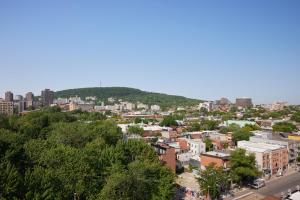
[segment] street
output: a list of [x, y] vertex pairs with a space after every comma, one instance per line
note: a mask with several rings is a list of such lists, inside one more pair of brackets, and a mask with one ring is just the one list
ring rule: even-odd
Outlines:
[[240, 192], [233, 197], [229, 198], [226, 198], [226, 200], [238, 200], [261, 199], [261, 197], [263, 197], [271, 195], [279, 197], [281, 196], [281, 192], [283, 192], [286, 194], [289, 189], [295, 189], [297, 185], [300, 185], [300, 173], [294, 172], [294, 173], [281, 177], [276, 178], [266, 183], [266, 186], [258, 190], [252, 189], [248, 189], [241, 192]]
[[293, 173], [293, 174], [286, 176], [280, 178], [267, 183], [266, 187], [257, 190], [257, 193], [265, 196], [272, 195], [280, 197], [281, 192], [287, 193], [288, 189], [292, 189], [296, 188], [297, 185], [300, 185], [300, 173]]

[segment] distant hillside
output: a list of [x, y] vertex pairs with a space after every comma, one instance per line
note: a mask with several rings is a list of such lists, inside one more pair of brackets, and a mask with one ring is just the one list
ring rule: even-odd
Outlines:
[[84, 99], [89, 96], [95, 96], [102, 101], [106, 101], [108, 97], [113, 97], [119, 99], [125, 100], [131, 102], [140, 102], [146, 104], [152, 105], [156, 104], [161, 106], [165, 108], [175, 106], [188, 106], [200, 104], [201, 100], [192, 99], [180, 96], [170, 95], [165, 94], [148, 92], [142, 91], [138, 89], [122, 87], [95, 87], [93, 88], [85, 88], [71, 89], [59, 91], [55, 92], [55, 97], [59, 97], [66, 98], [73, 96], [78, 96]]

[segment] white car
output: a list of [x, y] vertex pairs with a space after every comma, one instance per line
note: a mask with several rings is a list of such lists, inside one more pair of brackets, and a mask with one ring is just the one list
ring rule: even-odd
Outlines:
[[267, 184], [265, 184], [265, 180], [263, 179], [257, 179], [255, 180], [254, 180], [252, 184], [250, 186], [255, 189], [258, 189], [263, 187]]

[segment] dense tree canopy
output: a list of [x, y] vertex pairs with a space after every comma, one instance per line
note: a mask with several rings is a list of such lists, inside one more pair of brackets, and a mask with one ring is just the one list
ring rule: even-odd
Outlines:
[[187, 129], [189, 131], [194, 131], [209, 130], [213, 130], [217, 129], [220, 122], [219, 121], [211, 120], [203, 120], [199, 122], [194, 122], [190, 123]]
[[291, 120], [298, 122], [300, 122], [300, 112], [296, 112], [292, 115]]
[[294, 124], [287, 122], [278, 122], [280, 123], [275, 123], [277, 124], [273, 125], [272, 129], [273, 127], [273, 131], [278, 132], [284, 132], [289, 133], [294, 131], [297, 130], [296, 126]]
[[238, 183], [239, 184], [246, 184], [250, 181], [259, 176], [260, 174], [256, 167], [255, 155], [253, 154], [247, 155], [245, 150], [243, 149], [237, 149], [233, 152], [232, 152], [230, 160], [231, 176], [234, 182]]
[[144, 129], [139, 127], [140, 126], [130, 126], [128, 129], [128, 134], [132, 134], [143, 135], [144, 131]]
[[199, 100], [186, 98], [181, 96], [169, 95], [158, 93], [147, 92], [132, 88], [120, 87], [103, 87], [101, 88], [97, 87], [92, 88], [84, 88], [72, 89], [55, 92], [55, 97], [61, 97], [68, 98], [71, 96], [78, 96], [84, 99], [89, 96], [96, 96], [99, 100], [103, 101], [107, 101], [107, 98], [112, 97], [118, 98], [124, 100], [136, 103], [139, 102], [150, 105], [159, 105], [163, 108], [173, 107], [180, 106], [191, 106], [198, 105], [201, 101]]
[[216, 168], [213, 163], [206, 168], [206, 170], [202, 170], [198, 179], [199, 184], [202, 192], [205, 196], [209, 196], [211, 200], [212, 199], [218, 199], [221, 195], [221, 193], [229, 190], [230, 186], [230, 177], [228, 173], [226, 172], [221, 168]]
[[204, 142], [206, 146], [206, 151], [212, 151], [213, 149], [213, 144], [211, 139], [209, 138], [205, 138]]
[[227, 134], [227, 133], [234, 132], [240, 130], [240, 126], [236, 124], [230, 124], [229, 126], [221, 128], [220, 131], [220, 133]]
[[246, 130], [241, 129], [236, 131], [232, 134], [232, 139], [235, 144], [237, 144], [238, 141], [242, 141], [244, 140], [249, 141], [250, 136], [254, 135], [250, 132]]
[[32, 112], [25, 116], [0, 117], [6, 123], [0, 129], [0, 199], [73, 199], [75, 194], [77, 199], [145, 199], [145, 193], [148, 199], [170, 199], [173, 195], [173, 183], [174, 177], [171, 171], [161, 164], [152, 148], [144, 142], [130, 140], [126, 142], [122, 140], [123, 136], [121, 131], [113, 121], [106, 120], [104, 115], [76, 112], [64, 113], [55, 108]]
[[190, 124], [189, 125], [187, 128], [188, 131], [192, 132], [196, 131], [200, 131], [201, 130], [201, 126], [199, 122], [193, 122]]
[[176, 121], [176, 118], [173, 116], [172, 115], [164, 117], [160, 124], [160, 126], [168, 126], [166, 127], [176, 126], [178, 125]]

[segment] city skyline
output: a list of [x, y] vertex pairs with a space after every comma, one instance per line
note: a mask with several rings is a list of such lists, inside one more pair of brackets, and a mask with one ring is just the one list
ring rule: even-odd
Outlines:
[[[43, 93], [48, 90], [48, 91], [53, 92], [58, 92], [56, 91], [51, 91], [51, 89], [47, 88], [46, 88], [37, 93], [35, 93], [31, 91], [28, 91], [24, 94], [17, 94], [10, 90], [5, 91], [4, 95], [2, 97], [0, 94], [0, 99], [2, 99], [6, 101], [11, 101], [18, 99], [21, 97], [25, 99], [30, 99], [31, 102], [33, 100], [33, 96], [37, 96], [38, 97], [43, 98]], [[253, 97], [249, 97], [243, 96], [245, 97], [239, 96], [241, 97], [235, 97], [234, 99], [230, 99], [224, 96], [225, 97], [221, 97], [218, 99], [199, 99], [197, 100], [202, 100], [205, 102], [216, 102], [221, 100], [224, 99], [230, 102], [227, 103], [234, 104], [240, 104], [237, 102], [242, 101], [247, 101], [247, 103], [250, 107], [252, 103], [252, 100], [254, 103], [254, 105], [272, 104], [281, 103], [285, 103], [289, 105], [299, 105], [297, 104], [292, 104], [286, 101], [283, 101], [279, 100], [268, 103], [255, 103], [255, 99], [254, 102], [252, 98]], [[99, 88], [129, 88], [127, 87], [104, 87], [100, 86]], [[7, 95], [9, 92], [11, 96], [10, 99], [11, 100], [7, 100]], [[151, 91], [144, 91], [147, 92], [152, 92], [157, 93], [159, 92]], [[173, 95], [175, 95], [173, 94], [162, 93], [162, 94]], [[69, 88], [72, 89], [83, 89], [81, 88]], [[185, 97], [187, 96], [179, 95], [175, 94], [177, 96], [181, 96]], [[67, 98], [72, 98], [76, 96], [70, 96]], [[55, 96], [52, 96], [52, 102]], [[98, 88], [96, 87], [89, 87], [92, 88]], [[139, 89], [137, 88], [131, 88], [134, 89]], [[63, 90], [67, 90], [69, 89], [65, 89]], [[186, 97], [188, 98], [190, 98], [191, 97]], [[196, 99], [198, 98], [193, 98]]]
[[300, 26], [299, 1], [276, 1], [253, 1], [249, 2], [229, 1], [217, 3], [200, 1], [192, 1], [185, 3], [178, 1], [153, 1], [103, 2], [93, 1], [88, 4], [79, 1], [65, 2], [54, 1], [41, 3], [37, 1], [21, 2], [1, 1], [0, 6], [0, 25], [2, 30], [0, 34], [0, 59], [1, 73], [0, 96], [4, 97], [6, 90], [23, 95], [30, 91], [37, 95], [45, 88], [56, 90], [99, 86], [101, 80], [103, 87], [111, 86], [130, 87], [148, 91], [179, 95], [197, 99], [214, 100], [225, 97], [233, 101], [238, 97], [251, 97], [255, 104], [279, 101], [287, 101], [291, 104], [300, 104], [300, 97], [298, 91], [300, 68]]

